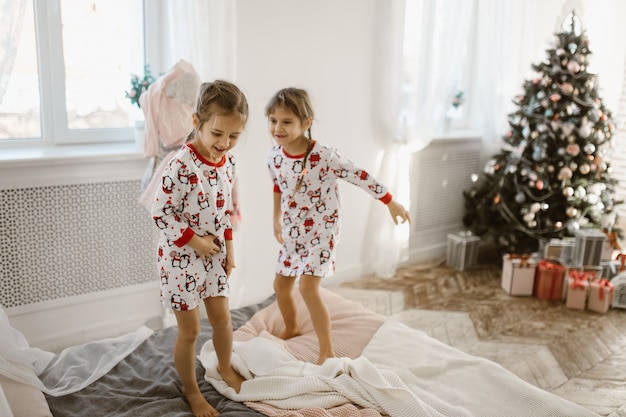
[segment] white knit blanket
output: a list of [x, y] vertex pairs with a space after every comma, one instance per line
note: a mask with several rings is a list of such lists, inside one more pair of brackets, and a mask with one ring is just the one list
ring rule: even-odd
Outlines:
[[258, 337], [234, 344], [233, 366], [247, 379], [238, 394], [224, 382], [216, 371], [216, 358], [210, 341], [203, 346], [200, 359], [206, 371], [206, 379], [222, 394], [236, 401], [265, 403], [282, 410], [327, 409], [351, 403], [380, 414], [395, 417], [446, 416], [471, 417], [567, 417], [574, 416], [581, 417], [597, 415], [569, 401], [530, 385], [494, 362], [467, 354], [444, 344], [418, 330], [412, 329], [389, 317], [370, 339], [360, 356], [354, 359], [344, 358], [329, 359], [321, 366], [297, 360], [280, 342], [266, 332], [261, 332]]
[[351, 403], [367, 408], [372, 408], [382, 413], [393, 416], [422, 415], [438, 415], [434, 414], [414, 413], [420, 409], [430, 410], [430, 407], [418, 398], [393, 370], [380, 370], [363, 356], [356, 359], [342, 358], [331, 358], [320, 366], [298, 360], [274, 341], [264, 337], [258, 337], [245, 342], [235, 342], [233, 363], [246, 379], [239, 394], [224, 383], [215, 369], [216, 359], [211, 344], [205, 344], [201, 356], [202, 363], [207, 371], [205, 376], [221, 393], [236, 401], [261, 401], [282, 409], [295, 410], [312, 407], [329, 408]]

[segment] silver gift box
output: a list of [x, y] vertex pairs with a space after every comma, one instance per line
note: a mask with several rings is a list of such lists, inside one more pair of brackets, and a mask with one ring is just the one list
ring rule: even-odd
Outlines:
[[461, 232], [448, 234], [447, 239], [447, 266], [462, 271], [473, 268], [476, 265], [480, 243], [480, 237], [475, 235], [468, 231], [463, 231]]

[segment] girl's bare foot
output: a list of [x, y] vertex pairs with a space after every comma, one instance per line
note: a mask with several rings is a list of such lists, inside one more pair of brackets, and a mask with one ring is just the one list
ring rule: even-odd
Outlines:
[[282, 332], [279, 336], [281, 339], [286, 340], [298, 336], [302, 335], [301, 334], [300, 330], [298, 328], [294, 328], [292, 329], [287, 329]]
[[246, 380], [242, 376], [231, 367], [224, 371], [222, 371], [218, 366], [218, 371], [226, 383], [231, 387], [238, 393], [240, 392], [242, 383]]
[[210, 405], [199, 390], [194, 390], [191, 392], [185, 392], [183, 389], [183, 394], [187, 400], [193, 413], [197, 417], [215, 417], [219, 415], [219, 412], [215, 408]]
[[335, 357], [335, 355], [333, 351], [329, 351], [331, 352], [320, 352], [320, 355], [318, 360], [317, 365], [322, 365], [328, 358]]

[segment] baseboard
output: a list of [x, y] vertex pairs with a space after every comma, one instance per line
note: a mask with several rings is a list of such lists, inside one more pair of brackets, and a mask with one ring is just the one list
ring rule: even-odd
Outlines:
[[53, 352], [57, 352], [69, 346], [121, 335], [133, 331], [150, 320], [162, 315], [162, 309], [159, 298], [159, 283], [156, 281], [147, 283], [101, 292], [5, 309], [11, 325], [24, 335], [30, 346]]

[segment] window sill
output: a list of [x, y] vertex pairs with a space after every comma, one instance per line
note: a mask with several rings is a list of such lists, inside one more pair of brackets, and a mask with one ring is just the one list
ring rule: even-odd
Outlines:
[[143, 155], [143, 147], [137, 143], [94, 145], [43, 147], [37, 148], [5, 149], [0, 152], [0, 189], [6, 189], [55, 185], [140, 179], [149, 161]]
[[117, 143], [113, 144], [75, 145], [47, 147], [27, 148], [3, 149], [0, 153], [0, 168], [4, 168], [14, 166], [37, 166], [44, 165], [65, 164], [75, 162], [84, 163], [107, 160], [109, 161], [118, 160], [143, 159], [143, 148], [137, 143], [126, 143], [124, 144]]

